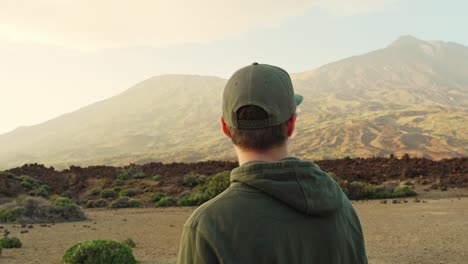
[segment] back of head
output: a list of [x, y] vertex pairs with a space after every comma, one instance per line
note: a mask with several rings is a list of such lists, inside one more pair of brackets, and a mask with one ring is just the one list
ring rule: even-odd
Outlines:
[[236, 71], [228, 81], [224, 90], [223, 99], [223, 117], [226, 123], [233, 143], [242, 149], [253, 151], [264, 151], [274, 147], [284, 144], [287, 138], [287, 124], [289, 119], [295, 114], [296, 106], [300, 104], [302, 100], [302, 96], [295, 94], [289, 74], [284, 70], [275, 66], [264, 64], [253, 63]]
[[[287, 121], [278, 125], [263, 128], [253, 129], [240, 129], [232, 127], [228, 128], [233, 143], [237, 146], [244, 150], [264, 151], [280, 145], [284, 144], [287, 138]], [[267, 112], [260, 107], [253, 105], [248, 105], [240, 108], [237, 112], [238, 120], [264, 120], [268, 118]]]

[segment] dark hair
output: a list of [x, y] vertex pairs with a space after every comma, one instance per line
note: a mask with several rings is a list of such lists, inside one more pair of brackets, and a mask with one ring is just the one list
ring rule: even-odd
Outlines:
[[[270, 148], [284, 144], [287, 138], [287, 120], [285, 123], [270, 127], [258, 129], [239, 129], [231, 127], [227, 127], [231, 136], [232, 142], [237, 146], [245, 150], [253, 150], [262, 151], [270, 149]], [[238, 120], [263, 120], [268, 118], [268, 115], [266, 111], [260, 107], [253, 105], [248, 105], [240, 108], [237, 112], [237, 116]]]

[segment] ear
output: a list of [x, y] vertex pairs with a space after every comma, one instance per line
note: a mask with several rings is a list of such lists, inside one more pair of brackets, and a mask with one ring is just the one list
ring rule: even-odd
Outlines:
[[296, 112], [288, 121], [287, 136], [290, 137], [291, 137], [295, 129], [295, 125], [297, 117], [297, 116]]
[[221, 115], [221, 121], [223, 133], [229, 138], [231, 138], [231, 136], [227, 127], [227, 125], [223, 117]]

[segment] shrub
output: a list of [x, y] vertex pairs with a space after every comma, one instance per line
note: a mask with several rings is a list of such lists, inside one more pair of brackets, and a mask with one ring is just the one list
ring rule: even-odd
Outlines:
[[161, 180], [162, 176], [160, 175], [156, 175], [151, 178], [156, 181], [157, 181]]
[[126, 245], [131, 248], [135, 248], [136, 247], [136, 243], [130, 238], [127, 239], [122, 242], [122, 243]]
[[27, 184], [32, 187], [33, 186], [40, 186], [41, 184], [41, 182], [27, 175], [23, 175], [18, 178], [20, 179], [22, 183], [21, 184], [25, 183], [26, 184]]
[[64, 207], [69, 205], [73, 205], [75, 203], [72, 200], [66, 197], [58, 197], [53, 201], [54, 205], [55, 205], [59, 207]]
[[112, 189], [104, 189], [103, 191], [102, 189], [101, 196], [103, 198], [113, 198], [117, 197], [117, 193]]
[[181, 198], [177, 201], [177, 205], [182, 206], [193, 206], [197, 205], [198, 202], [196, 200], [192, 199], [188, 196], [186, 196]]
[[415, 191], [408, 186], [402, 185], [404, 186], [397, 186], [394, 190], [394, 195], [397, 197], [403, 197], [416, 196], [417, 194]]
[[22, 181], [21, 184], [22, 187], [26, 189], [32, 189], [33, 187], [33, 186], [30, 182], [24, 181]]
[[143, 205], [143, 204], [140, 200], [136, 199], [129, 199], [129, 204], [130, 206], [128, 207], [132, 208], [136, 208], [144, 206]]
[[44, 185], [40, 185], [40, 186], [29, 193], [32, 196], [36, 196], [47, 197], [49, 194], [50, 187], [48, 185], [42, 184]]
[[183, 178], [182, 185], [188, 187], [194, 187], [198, 185], [203, 184], [206, 182], [207, 177], [203, 175], [188, 175]]
[[96, 208], [103, 208], [108, 206], [108, 202], [106, 200], [102, 199], [97, 199], [99, 200], [94, 201], [93, 207]]
[[191, 193], [187, 196], [182, 198], [178, 200], [178, 205], [182, 206], [186, 206], [199, 205], [213, 198], [229, 187], [230, 182], [229, 177], [230, 179], [230, 172], [222, 172], [215, 175], [207, 178], [206, 182], [202, 184], [196, 186]]
[[87, 201], [86, 206], [88, 208], [102, 208], [107, 207], [109, 203], [105, 200], [103, 199], [100, 199], [96, 200], [91, 200]]
[[157, 202], [162, 198], [166, 196], [167, 195], [161, 192], [156, 192], [152, 194], [151, 194], [150, 198], [153, 202]]
[[14, 222], [19, 218], [20, 218], [24, 211], [24, 208], [13, 208], [9, 209], [7, 208], [3, 208], [5, 209], [0, 209], [0, 222]]
[[114, 187], [112, 188], [116, 193], [121, 191], [123, 189], [119, 186]]
[[127, 189], [120, 191], [120, 194], [119, 192], [120, 197], [131, 197], [135, 196], [139, 194], [139, 190], [135, 189]]
[[38, 197], [21, 196], [13, 201], [0, 205], [0, 221], [5, 222], [17, 222], [34, 223], [70, 221], [85, 220], [85, 216], [79, 207], [67, 198], [59, 198], [55, 201], [51, 201]]
[[124, 184], [124, 180], [120, 179], [117, 179], [113, 181], [112, 186], [113, 187], [123, 186]]
[[157, 202], [155, 204], [156, 207], [165, 207], [172, 206], [176, 204], [175, 200], [171, 197], [164, 197], [162, 198]]
[[127, 264], [135, 264], [137, 263], [133, 255], [131, 248], [127, 246], [122, 243], [116, 241], [104, 240], [96, 240], [92, 241], [87, 241], [79, 243], [69, 248], [65, 253], [63, 259], [63, 263], [76, 264], [112, 263]]
[[54, 201], [58, 199], [58, 198], [62, 198], [63, 197], [57, 194], [54, 194], [50, 196], [49, 199], [50, 201]]
[[136, 199], [130, 199], [127, 197], [121, 197], [114, 201], [110, 204], [110, 208], [116, 209], [119, 208], [135, 208], [140, 207], [142, 206], [142, 202]]
[[128, 179], [129, 178], [129, 174], [128, 171], [124, 170], [117, 176], [118, 181], [119, 180], [124, 181]]
[[133, 175], [133, 178], [137, 179], [141, 179], [146, 177], [145, 173], [141, 171], [138, 172]]
[[102, 188], [100, 187], [94, 187], [94, 188], [90, 190], [89, 194], [93, 196], [100, 195], [102, 191]]
[[18, 238], [14, 237], [2, 237], [4, 238], [0, 238], [0, 247], [3, 248], [9, 248], [7, 249], [16, 248], [20, 248], [22, 247], [22, 243], [21, 242]]
[[340, 186], [343, 191], [348, 197], [348, 198], [353, 200], [366, 199], [381, 199], [396, 198], [412, 196], [417, 195], [415, 191], [408, 186], [403, 185], [395, 187], [386, 185], [382, 185], [378, 186], [362, 182], [355, 181], [350, 183], [346, 180], [343, 180], [332, 173], [330, 175]]
[[375, 196], [376, 192], [376, 187], [373, 185], [367, 183], [359, 182], [351, 182], [348, 186], [348, 194], [351, 199], [365, 199], [372, 198]]
[[0, 171], [0, 177], [7, 177], [5, 178], [15, 179], [19, 177], [14, 174], [9, 172]]

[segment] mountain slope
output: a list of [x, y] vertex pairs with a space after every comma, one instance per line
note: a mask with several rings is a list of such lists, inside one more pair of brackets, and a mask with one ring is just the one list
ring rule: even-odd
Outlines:
[[[335, 158], [347, 156], [375, 156], [393, 153], [400, 155], [405, 153], [437, 159], [447, 157], [468, 156], [468, 77], [468, 48], [455, 43], [422, 41], [410, 36], [400, 38], [386, 48], [331, 63], [312, 71], [292, 75], [296, 91], [305, 97], [304, 103], [300, 106], [297, 133], [291, 143], [292, 154], [309, 159]], [[226, 80], [214, 77], [179, 75], [166, 75], [145, 80], [119, 95], [35, 126], [22, 128], [0, 136], [0, 168], [7, 168], [29, 162], [38, 162], [61, 167], [71, 164], [124, 164], [132, 162], [165, 161], [195, 161], [213, 159], [233, 159], [234, 155], [229, 142], [220, 132], [219, 123], [222, 90]]]

